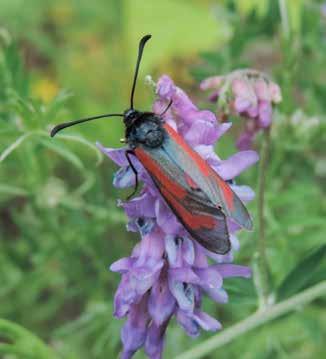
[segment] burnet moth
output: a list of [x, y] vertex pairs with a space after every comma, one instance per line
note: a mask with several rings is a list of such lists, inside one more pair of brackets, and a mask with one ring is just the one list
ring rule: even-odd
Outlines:
[[125, 141], [128, 147], [125, 154], [129, 164], [135, 176], [135, 188], [131, 196], [136, 193], [138, 185], [138, 178], [136, 169], [133, 164], [131, 156], [135, 156], [148, 172], [163, 198], [191, 236], [195, 240], [208, 250], [220, 254], [226, 254], [231, 248], [227, 224], [227, 217], [237, 224], [249, 230], [252, 228], [252, 221], [245, 206], [231, 188], [207, 163], [198, 153], [194, 151], [176, 131], [163, 120], [163, 115], [171, 105], [171, 101], [162, 114], [158, 115], [152, 112], [144, 112], [134, 109], [134, 94], [141, 60], [144, 47], [152, 35], [146, 35], [140, 40], [138, 55], [131, 93], [130, 106], [123, 114], [107, 114], [91, 117], [57, 125], [51, 132], [51, 138], [61, 130], [71, 126], [96, 119], [117, 116], [123, 117], [125, 128]]

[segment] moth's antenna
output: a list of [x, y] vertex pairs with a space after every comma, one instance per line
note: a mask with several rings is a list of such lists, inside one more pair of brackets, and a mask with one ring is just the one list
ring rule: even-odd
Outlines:
[[140, 40], [139, 45], [138, 56], [136, 64], [136, 68], [135, 70], [132, 88], [131, 93], [130, 104], [130, 108], [132, 109], [134, 108], [133, 103], [134, 95], [137, 79], [139, 68], [141, 60], [144, 47], [146, 43], [151, 37], [151, 35], [146, 35]]
[[110, 117], [117, 116], [123, 117], [123, 114], [102, 114], [104, 115], [100, 115], [86, 118], [73, 121], [60, 124], [54, 127], [51, 131], [50, 136], [53, 137], [60, 131], [66, 128], [73, 126], [77, 124], [83, 123], [89, 121], [95, 120], [97, 119]]

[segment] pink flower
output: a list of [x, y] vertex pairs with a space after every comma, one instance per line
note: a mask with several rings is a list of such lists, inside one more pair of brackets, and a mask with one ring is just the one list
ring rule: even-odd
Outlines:
[[231, 112], [245, 119], [245, 127], [244, 131], [237, 140], [237, 147], [241, 150], [250, 149], [257, 132], [269, 128], [272, 122], [272, 106], [281, 102], [282, 98], [280, 89], [278, 85], [274, 83], [264, 74], [255, 70], [237, 70], [225, 76], [216, 76], [205, 79], [199, 87], [203, 90], [212, 89], [213, 91], [209, 98], [219, 102], [219, 111], [227, 115]]

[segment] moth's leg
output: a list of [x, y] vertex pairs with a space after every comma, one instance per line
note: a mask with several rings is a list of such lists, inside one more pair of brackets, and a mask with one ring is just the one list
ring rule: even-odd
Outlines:
[[127, 159], [129, 165], [133, 172], [135, 176], [135, 184], [133, 192], [129, 195], [128, 194], [127, 200], [131, 199], [136, 193], [138, 189], [138, 173], [130, 158], [130, 155], [134, 155], [135, 156], [134, 152], [131, 150], [126, 150], [125, 155]]

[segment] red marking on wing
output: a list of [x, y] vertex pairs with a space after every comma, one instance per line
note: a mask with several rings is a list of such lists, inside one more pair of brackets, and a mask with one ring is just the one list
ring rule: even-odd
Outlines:
[[[230, 211], [234, 210], [234, 199], [233, 201], [234, 196], [233, 192], [227, 183], [217, 174], [199, 154], [193, 150], [191, 148], [177, 132], [169, 125], [165, 122], [164, 127], [168, 133], [177, 143], [194, 161], [197, 165], [203, 175], [211, 177], [216, 181], [220, 189], [222, 190], [225, 201]], [[194, 188], [199, 187], [195, 186]]]
[[134, 151], [137, 157], [141, 162], [150, 174], [156, 178], [160, 183], [176, 196], [180, 199], [184, 198], [186, 195], [186, 190], [175, 181], [174, 181], [168, 176], [166, 174], [160, 165], [153, 160], [145, 151], [138, 147]]
[[213, 217], [205, 215], [193, 214], [186, 209], [181, 203], [176, 200], [173, 194], [169, 192], [163, 185], [160, 189], [161, 193], [168, 202], [174, 208], [178, 215], [183, 221], [185, 225], [189, 226], [192, 230], [196, 230], [202, 228], [212, 229], [216, 228], [218, 224]]
[[[155, 179], [158, 183], [160, 192], [167, 201], [174, 209], [179, 217], [181, 218], [185, 225], [190, 227], [193, 231], [201, 228], [212, 229], [217, 227], [218, 223], [213, 217], [202, 214], [195, 214], [190, 212], [181, 202], [187, 195], [187, 190], [171, 178], [166, 174], [159, 164], [158, 164], [144, 151], [139, 147], [135, 149], [135, 154], [147, 170]], [[193, 184], [197, 187], [195, 183]]]
[[198, 187], [198, 186], [192, 179], [189, 175], [185, 173], [185, 179], [190, 188], [195, 189], [199, 188]]
[[165, 122], [164, 127], [165, 129], [172, 138], [176, 141], [178, 145], [182, 147], [182, 148], [195, 162], [201, 171], [203, 175], [207, 176], [210, 172], [210, 168], [207, 163], [203, 160], [197, 152], [193, 151], [190, 147], [183, 139], [171, 126], [166, 123]]
[[234, 196], [233, 192], [229, 186], [216, 172], [212, 170], [214, 176], [217, 180], [221, 190], [222, 190], [224, 197], [224, 198], [229, 209], [231, 212], [234, 208]]

